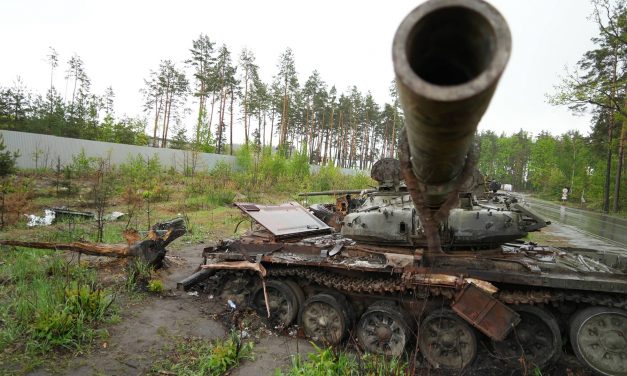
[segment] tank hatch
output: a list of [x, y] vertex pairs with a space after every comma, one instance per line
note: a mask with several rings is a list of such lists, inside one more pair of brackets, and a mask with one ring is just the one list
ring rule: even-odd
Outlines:
[[248, 215], [272, 234], [278, 239], [299, 236], [330, 233], [332, 229], [302, 206], [296, 202], [291, 202], [279, 205], [260, 205], [252, 203], [243, 203], [237, 202], [233, 204], [243, 212]]

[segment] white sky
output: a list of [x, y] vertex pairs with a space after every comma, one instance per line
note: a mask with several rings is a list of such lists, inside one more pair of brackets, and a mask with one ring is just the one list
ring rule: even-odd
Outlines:
[[[61, 64], [55, 73], [57, 91], [65, 92], [64, 73], [68, 59], [76, 52], [83, 60], [95, 94], [102, 94], [107, 86], [112, 86], [116, 95], [116, 115], [142, 116], [140, 90], [151, 69], [156, 69], [161, 59], [172, 59], [182, 68], [193, 39], [205, 32], [212, 41], [227, 44], [236, 60], [243, 46], [251, 49], [256, 55], [262, 78], [268, 83], [275, 73], [279, 55], [289, 46], [294, 50], [297, 71], [302, 85], [313, 69], [317, 69], [327, 84], [335, 84], [340, 92], [355, 84], [364, 93], [370, 90], [381, 105], [388, 100], [388, 89], [393, 76], [391, 45], [396, 28], [405, 15], [421, 2], [402, 0], [387, 1], [341, 0], [292, 1], [271, 0], [173, 1], [95, 0], [91, 1], [3, 0], [0, 4], [0, 38], [2, 49], [0, 60], [0, 86], [11, 86], [18, 74], [30, 89], [43, 94], [49, 85], [50, 71], [45, 58], [51, 45], [59, 52]], [[513, 40], [512, 57], [490, 107], [479, 127], [510, 134], [522, 128], [536, 135], [543, 129], [557, 135], [573, 128], [588, 134], [590, 121], [588, 116], [573, 116], [565, 107], [554, 107], [546, 103], [545, 93], [551, 93], [566, 65], [572, 67], [592, 45], [590, 38], [596, 34], [596, 27], [588, 18], [592, 9], [589, 0], [495, 0], [491, 3], [498, 8], [509, 22]], [[190, 128], [194, 121], [193, 114], [185, 119]], [[190, 99], [188, 106], [195, 108]]]

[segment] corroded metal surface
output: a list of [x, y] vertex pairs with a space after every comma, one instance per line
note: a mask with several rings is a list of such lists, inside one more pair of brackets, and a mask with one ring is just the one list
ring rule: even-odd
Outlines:
[[508, 335], [512, 328], [520, 322], [519, 316], [511, 309], [497, 299], [483, 291], [475, 285], [471, 283], [466, 285], [463, 290], [457, 294], [451, 308], [460, 316], [491, 338], [501, 342]]
[[265, 228], [277, 238], [330, 232], [331, 228], [313, 215], [298, 203], [292, 202], [280, 205], [261, 205], [250, 203], [240, 203], [236, 202], [234, 205], [251, 217], [258, 223]]

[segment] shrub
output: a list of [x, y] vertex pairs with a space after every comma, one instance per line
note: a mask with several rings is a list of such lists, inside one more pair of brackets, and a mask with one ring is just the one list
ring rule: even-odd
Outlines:
[[148, 291], [152, 292], [153, 293], [159, 293], [163, 292], [164, 288], [163, 282], [162, 281], [157, 279], [153, 279], [148, 282]]
[[0, 178], [11, 174], [15, 172], [16, 159], [20, 156], [19, 152], [4, 151], [6, 148], [3, 137], [0, 133]]
[[296, 152], [289, 160], [287, 164], [287, 171], [291, 179], [298, 181], [302, 181], [310, 175], [310, 171], [309, 158], [305, 149], [300, 152]]
[[311, 189], [314, 191], [323, 191], [335, 189], [339, 189], [342, 184], [343, 176], [339, 168], [331, 164], [324, 165], [326, 166], [321, 166], [319, 170], [316, 174], [311, 177]]
[[85, 176], [92, 172], [94, 168], [95, 158], [91, 157], [87, 157], [84, 149], [81, 149], [81, 152], [77, 155], [72, 155], [72, 162], [69, 168], [75, 174], [80, 177]]
[[232, 177], [232, 169], [231, 165], [224, 161], [218, 161], [214, 167], [214, 168], [210, 170], [209, 175], [216, 182], [224, 184]]
[[156, 182], [160, 181], [162, 176], [163, 168], [157, 155], [155, 155], [151, 158], [146, 158], [139, 154], [135, 156], [129, 155], [126, 163], [119, 165], [118, 167], [121, 177], [127, 185], [131, 185], [138, 188], [152, 189]]

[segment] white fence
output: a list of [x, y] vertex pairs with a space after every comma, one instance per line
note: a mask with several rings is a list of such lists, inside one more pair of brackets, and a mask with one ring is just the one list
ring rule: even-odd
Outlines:
[[[121, 164], [127, 162], [130, 157], [142, 156], [147, 159], [157, 156], [164, 167], [182, 170], [186, 167], [191, 167], [193, 163], [197, 170], [213, 169], [220, 162], [224, 162], [237, 169], [235, 156], [207, 153], [197, 153], [189, 151], [112, 143], [69, 138], [38, 134], [4, 130], [0, 130], [8, 151], [17, 151], [21, 154], [17, 160], [17, 167], [26, 169], [43, 168], [54, 169], [59, 161], [62, 166], [72, 163], [73, 157], [83, 152], [87, 157], [106, 158], [110, 156], [111, 164]], [[343, 174], [353, 175], [359, 173], [359, 170], [347, 169], [342, 169]], [[316, 172], [320, 166], [311, 166], [311, 171]]]

